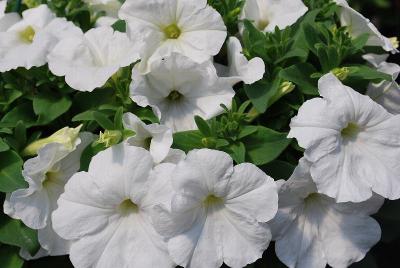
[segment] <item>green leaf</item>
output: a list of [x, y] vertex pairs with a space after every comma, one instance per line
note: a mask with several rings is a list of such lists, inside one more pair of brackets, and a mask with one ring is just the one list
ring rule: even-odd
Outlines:
[[256, 165], [263, 165], [272, 161], [276, 159], [286, 148], [290, 143], [291, 139], [286, 139], [287, 133], [280, 133], [270, 129], [260, 126], [259, 125], [258, 131], [242, 140], [245, 145], [247, 154], [247, 161], [248, 161]]
[[16, 152], [12, 151], [0, 152], [0, 192], [10, 192], [14, 191], [18, 189], [27, 187], [27, 184], [22, 176], [22, 169], [23, 161]]
[[194, 118], [197, 126], [199, 130], [205, 137], [209, 137], [212, 136], [210, 127], [206, 121], [199, 116], [195, 116]]
[[89, 110], [84, 112], [83, 112], [76, 115], [72, 118], [72, 122], [87, 121], [94, 121], [95, 119], [94, 115], [95, 111]]
[[1, 137], [0, 138], [0, 152], [3, 152], [9, 150], [9, 148], [10, 148], [6, 142], [5, 143]]
[[33, 256], [39, 250], [40, 246], [37, 237], [37, 231], [29, 228], [23, 224], [20, 220], [11, 219], [11, 218], [3, 214], [4, 215], [0, 215], [0, 241], [1, 243], [20, 247], [26, 250]]
[[353, 66], [347, 67], [349, 70], [349, 74], [347, 79], [365, 80], [369, 80], [377, 83], [383, 80], [391, 81], [392, 80], [392, 76], [388, 74], [380, 72], [373, 68], [363, 65], [356, 65], [358, 66]]
[[257, 128], [259, 127], [250, 125], [248, 126], [244, 126], [241, 131], [240, 130], [238, 137], [236, 138], [240, 139], [244, 138], [254, 133], [259, 129]]
[[123, 107], [119, 107], [116, 112], [114, 118], [114, 128], [118, 130], [122, 130], [123, 128], [123, 124], [122, 120], [123, 116], [123, 111], [124, 111]]
[[112, 26], [112, 28], [116, 31], [122, 32], [126, 32], [126, 22], [123, 20], [119, 20], [115, 22]]
[[93, 115], [95, 120], [103, 129], [112, 130], [114, 129], [114, 125], [113, 123], [104, 113], [100, 112], [94, 112]]
[[267, 164], [262, 167], [263, 171], [270, 176], [276, 180], [281, 180], [279, 179], [287, 180], [292, 174], [295, 168], [295, 166], [289, 163], [279, 160], [274, 160]]
[[5, 127], [12, 128], [16, 126], [18, 122], [19, 121], [23, 121], [25, 125], [26, 128], [28, 128], [35, 125], [36, 123], [36, 118], [33, 111], [31, 103], [24, 103], [15, 107], [10, 111], [1, 119], [0, 123], [0, 127]]
[[257, 82], [250, 85], [244, 85], [244, 88], [247, 95], [256, 109], [260, 113], [264, 113], [270, 105], [270, 101], [275, 95], [278, 92], [281, 79], [276, 78], [272, 82], [261, 80]]
[[19, 250], [17, 247], [13, 247], [5, 245], [0, 245], [0, 259], [1, 267], [8, 268], [20, 268], [22, 267], [24, 263], [23, 259], [19, 256]]
[[294, 65], [285, 69], [280, 72], [280, 77], [295, 84], [300, 90], [303, 94], [312, 95], [318, 95], [317, 83], [317, 79], [311, 78], [311, 75], [317, 71], [314, 66], [309, 63], [300, 63], [295, 65]]
[[243, 143], [241, 142], [237, 142], [232, 144], [227, 148], [229, 149], [228, 152], [231, 156], [235, 162], [239, 164], [244, 162], [245, 161], [246, 149]]
[[72, 101], [66, 96], [56, 96], [55, 94], [48, 92], [43, 92], [36, 95], [33, 99], [33, 107], [35, 114], [39, 117], [37, 122], [39, 125], [43, 125], [49, 123], [63, 114], [68, 111], [72, 104]]
[[186, 152], [187, 152], [193, 149], [198, 149], [206, 147], [202, 144], [202, 140], [204, 137], [200, 132], [200, 131], [195, 130], [197, 131], [191, 131], [179, 132], [175, 133], [173, 137], [174, 139], [173, 148], [180, 149]]

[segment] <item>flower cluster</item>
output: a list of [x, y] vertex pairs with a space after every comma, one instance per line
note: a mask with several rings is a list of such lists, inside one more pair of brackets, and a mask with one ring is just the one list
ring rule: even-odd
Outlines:
[[[66, 7], [50, 1], [27, 1], [10, 4], [3, 0], [0, 5], [0, 153], [0, 197], [4, 202], [2, 220], [21, 232], [13, 238], [6, 237], [0, 224], [0, 249], [5, 244], [19, 247], [19, 255], [26, 260], [50, 256], [68, 255], [73, 267], [200, 267], [244, 267], [261, 259], [272, 241], [279, 261], [290, 267], [307, 268], [346, 267], [363, 259], [367, 253], [381, 238], [381, 227], [373, 217], [387, 200], [400, 199], [400, 89], [397, 82], [400, 66], [389, 62], [387, 52], [396, 54], [398, 43], [382, 35], [370, 21], [342, 0], [220, 0], [97, 0], [71, 1]], [[82, 123], [75, 128], [65, 127], [76, 122]]]

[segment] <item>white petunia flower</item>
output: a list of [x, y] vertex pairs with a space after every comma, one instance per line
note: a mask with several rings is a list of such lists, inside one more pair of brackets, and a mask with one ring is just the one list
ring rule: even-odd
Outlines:
[[2, 0], [1, 2], [0, 0], [0, 32], [4, 32], [5, 31], [14, 24], [17, 23], [20, 19], [20, 17], [18, 13], [5, 13], [6, 8], [7, 6], [7, 2], [6, 0]]
[[382, 105], [386, 110], [393, 114], [400, 114], [400, 86], [396, 81], [399, 76], [400, 71], [400, 67], [398, 64], [385, 62], [389, 55], [386, 55], [367, 54], [362, 57], [379, 71], [388, 74], [392, 76], [392, 81], [383, 81], [379, 83], [371, 83], [368, 87], [367, 94], [374, 100], [378, 103]]
[[354, 262], [360, 261], [372, 246], [380, 240], [381, 231], [379, 225], [370, 215], [376, 213], [383, 204], [384, 199], [376, 195], [364, 202], [358, 203], [336, 203], [334, 199], [318, 193], [315, 185], [310, 176], [309, 169], [309, 163], [303, 158], [288, 181], [279, 181], [277, 185], [281, 185], [279, 192], [279, 209], [274, 219], [270, 223], [276, 253], [279, 259], [290, 268], [325, 268], [328, 263], [332, 267], [347, 267]]
[[159, 163], [163, 161], [167, 156], [170, 150], [173, 141], [172, 132], [169, 128], [163, 125], [157, 124], [153, 124], [147, 125], [143, 122], [135, 115], [131, 113], [126, 113], [123, 117], [123, 122], [125, 129], [133, 130], [136, 134], [132, 137], [128, 138], [127, 143], [131, 145], [144, 148], [149, 151], [153, 158], [155, 163]]
[[[280, 29], [283, 29], [293, 24], [308, 11], [308, 9], [301, 0], [246, 0], [240, 17], [242, 20], [246, 19], [252, 21], [256, 27], [261, 31], [268, 32], [273, 32], [276, 26]], [[241, 31], [243, 31], [243, 25], [241, 22], [240, 25]]]
[[366, 18], [361, 14], [349, 6], [346, 0], [334, 0], [340, 8], [339, 14], [340, 20], [342, 26], [347, 26], [348, 31], [351, 36], [355, 38], [367, 33], [369, 34], [369, 38], [366, 45], [373, 46], [380, 46], [386, 51], [396, 52], [397, 51], [389, 39], [382, 35], [374, 25]]
[[70, 252], [70, 258], [74, 266], [78, 268], [83, 267], [103, 268], [116, 267], [135, 267], [139, 268], [156, 267], [175, 267], [174, 263], [170, 260], [165, 243], [160, 235], [154, 230], [150, 218], [150, 213], [154, 205], [170, 200], [171, 187], [168, 177], [176, 165], [170, 164], [160, 164], [153, 169], [153, 160], [149, 152], [142, 148], [132, 146], [122, 143], [99, 153], [92, 159], [88, 172], [80, 172], [74, 175], [65, 186], [65, 191], [61, 196], [58, 202], [58, 208], [53, 214], [53, 221], [56, 232], [65, 239], [73, 241]]
[[26, 10], [22, 13], [23, 19], [10, 27], [4, 32], [0, 32], [0, 73], [21, 67], [29, 69], [34, 66], [38, 67], [46, 64], [48, 54], [61, 38], [79, 35], [83, 32], [71, 22], [67, 22], [65, 18], [57, 18], [45, 4], [38, 7]]
[[105, 27], [93, 28], [83, 35], [62, 39], [48, 56], [49, 63], [49, 67], [52, 73], [59, 76], [65, 76], [66, 83], [73, 88], [80, 91], [92, 91], [96, 88], [103, 86], [111, 76], [117, 72], [122, 67], [128, 66], [139, 59], [138, 54], [136, 49], [125, 34], [114, 30], [110, 27]]
[[211, 61], [199, 64], [180, 54], [173, 53], [171, 56], [153, 63], [151, 66], [152, 71], [146, 75], [142, 75], [138, 69], [134, 68], [132, 72], [132, 82], [130, 88], [130, 92], [132, 100], [142, 107], [151, 106], [161, 123], [171, 128], [174, 132], [188, 130], [197, 129], [194, 119], [194, 115], [198, 115], [205, 119], [209, 119], [221, 113], [224, 110], [220, 107], [220, 103], [229, 106], [235, 93], [231, 85], [224, 80], [219, 78]]
[[373, 192], [390, 199], [400, 199], [400, 137], [400, 115], [395, 116], [389, 113], [381, 106], [367, 96], [362, 95], [341, 83], [333, 74], [329, 73], [319, 80], [319, 93], [324, 98], [315, 98], [305, 102], [299, 110], [298, 115], [291, 120], [289, 136], [297, 139], [301, 147], [306, 148], [305, 155], [306, 159], [312, 162], [311, 175], [317, 186], [319, 192], [334, 198], [339, 202], [360, 202], [369, 199]]
[[228, 154], [216, 150], [202, 149], [189, 152], [185, 160], [181, 161], [171, 173], [174, 192], [170, 206], [166, 205], [156, 206], [153, 213], [153, 222], [158, 232], [168, 240], [168, 248], [171, 258], [179, 265], [185, 267], [220, 267], [223, 262], [232, 267], [242, 267], [257, 260], [268, 246], [271, 238], [269, 227], [265, 223], [273, 218], [276, 213], [278, 200], [275, 182], [253, 164], [245, 163], [233, 167], [233, 161]]
[[263, 78], [265, 71], [265, 65], [262, 59], [258, 57], [248, 60], [243, 54], [243, 49], [241, 44], [238, 38], [234, 37], [230, 37], [227, 42], [228, 54], [228, 66], [218, 64], [214, 64], [218, 71], [218, 75], [233, 85], [237, 83], [242, 81], [246, 84], [251, 84]]
[[225, 26], [221, 16], [218, 12], [208, 5], [206, 0], [198, 0], [194, 1], [186, 0], [138, 0], [134, 1], [126, 1], [123, 5], [119, 13], [119, 17], [127, 21], [127, 31], [132, 40], [136, 40], [142, 46], [141, 51], [141, 62], [138, 69], [143, 73], [150, 71], [153, 63], [158, 61], [174, 52], [182, 54], [188, 57], [198, 63], [202, 63], [208, 60], [219, 52], [224, 42], [227, 35]]
[[[43, 249], [35, 257], [40, 257], [44, 254], [43, 250], [49, 255], [63, 255], [68, 253], [69, 249], [69, 243], [57, 235], [52, 228], [51, 213], [57, 208], [57, 200], [64, 190], [64, 185], [73, 174], [79, 170], [80, 164], [80, 157], [83, 150], [92, 140], [92, 134], [88, 133], [81, 133], [79, 138], [75, 139], [73, 148], [66, 148], [63, 144], [57, 143], [50, 143], [43, 146], [38, 152], [38, 156], [25, 162], [22, 174], [29, 186], [25, 189], [19, 189], [10, 194], [4, 204], [4, 212], [13, 218], [22, 220], [28, 227], [38, 230], [38, 239], [40, 244]], [[30, 256], [26, 253], [25, 256]]]

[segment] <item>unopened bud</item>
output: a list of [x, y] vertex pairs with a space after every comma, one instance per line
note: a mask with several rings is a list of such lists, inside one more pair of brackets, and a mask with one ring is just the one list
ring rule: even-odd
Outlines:
[[349, 68], [345, 67], [341, 67], [343, 68], [336, 68], [331, 71], [338, 79], [342, 81], [345, 80], [348, 76], [350, 72]]
[[122, 137], [122, 133], [120, 131], [116, 130], [105, 130], [103, 134], [103, 132], [100, 132], [98, 140], [95, 142], [98, 144], [103, 144], [106, 146], [104, 147], [109, 147], [113, 145], [117, 144], [121, 141]]
[[40, 139], [34, 142], [29, 145], [23, 150], [22, 155], [27, 156], [32, 156], [37, 154], [39, 149], [46, 145], [50, 143], [59, 143], [64, 145], [67, 150], [73, 150], [75, 146], [75, 142], [79, 135], [80, 130], [82, 126], [82, 125], [77, 126], [79, 127], [73, 128], [65, 127], [59, 130], [50, 136], [46, 138]]
[[395, 49], [399, 48], [399, 41], [397, 37], [393, 37], [389, 38], [389, 39], [392, 45]]
[[292, 82], [286, 81], [282, 83], [281, 84], [279, 90], [282, 95], [285, 95], [291, 92], [295, 89], [295, 86]]

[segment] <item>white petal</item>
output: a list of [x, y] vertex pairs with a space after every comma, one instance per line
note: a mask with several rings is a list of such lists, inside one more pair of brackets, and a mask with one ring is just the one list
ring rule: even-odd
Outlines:
[[260, 222], [266, 222], [272, 219], [276, 214], [278, 206], [278, 196], [275, 183], [272, 178], [268, 176], [254, 165], [249, 163], [244, 163], [234, 167], [234, 171], [228, 185], [228, 191], [226, 197], [225, 206], [228, 210], [233, 211], [241, 217], [245, 217], [251, 219], [256, 219]]
[[356, 216], [353, 214], [340, 214], [333, 211], [328, 211], [319, 229], [325, 254], [329, 265], [333, 267], [347, 267], [354, 262], [359, 261], [364, 258], [369, 249], [380, 240], [381, 232], [379, 225], [375, 220], [368, 216]]
[[256, 221], [252, 221], [235, 213], [221, 211], [218, 216], [220, 217], [221, 225], [223, 256], [224, 262], [231, 267], [244, 267], [248, 264], [255, 262], [257, 259], [261, 258], [264, 251], [268, 246], [271, 239], [271, 234], [267, 224], [261, 224]]
[[233, 159], [227, 154], [220, 151], [205, 149], [195, 150], [189, 152], [185, 160], [181, 162], [177, 165], [173, 179], [173, 186], [175, 190], [190, 194], [199, 198], [203, 197], [205, 198], [208, 193], [213, 193], [219, 196], [225, 196], [227, 190], [226, 186], [233, 171]]

